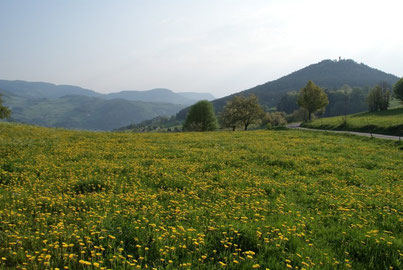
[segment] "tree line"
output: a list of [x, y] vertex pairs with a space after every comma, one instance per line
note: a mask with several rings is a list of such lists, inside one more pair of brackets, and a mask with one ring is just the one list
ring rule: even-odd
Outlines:
[[[191, 107], [186, 118], [183, 128], [184, 131], [211, 131], [217, 129], [219, 123], [222, 128], [231, 128], [234, 132], [237, 127], [241, 127], [246, 131], [250, 125], [259, 123], [269, 128], [286, 124], [285, 113], [277, 112], [265, 112], [262, 106], [259, 104], [258, 99], [254, 94], [247, 96], [236, 96], [227, 102], [222, 112], [216, 117], [212, 104], [206, 100], [200, 101]], [[307, 110], [310, 119], [312, 113], [328, 104], [327, 96], [322, 89], [317, 86], [310, 80], [305, 88], [301, 89], [298, 100], [298, 104]]]
[[[388, 108], [390, 99], [392, 95], [391, 91], [392, 87], [387, 83], [381, 82], [371, 89], [370, 87], [362, 88], [357, 87], [351, 88], [350, 86], [346, 85], [336, 90], [329, 90], [325, 89], [324, 91], [328, 97], [329, 103], [325, 110], [318, 113], [324, 117], [330, 117], [334, 116], [352, 114], [368, 110], [370, 111], [385, 110]], [[299, 92], [295, 91], [291, 91], [283, 95], [277, 106], [277, 111], [282, 111], [289, 115], [300, 109], [297, 101]], [[397, 99], [402, 100], [402, 91], [403, 85], [402, 79], [396, 83], [393, 88], [393, 96]]]
[[[241, 127], [246, 131], [251, 124], [260, 124], [260, 127], [272, 128], [274, 126], [280, 126], [285, 125], [287, 121], [304, 120], [310, 121], [315, 114], [325, 116], [343, 115], [364, 111], [366, 107], [370, 111], [387, 110], [391, 96], [391, 86], [386, 83], [382, 82], [371, 89], [356, 88], [352, 88], [346, 85], [340, 89], [331, 91], [325, 90], [321, 88], [311, 81], [308, 81], [307, 85], [298, 92], [294, 91], [288, 93], [282, 97], [276, 112], [265, 112], [262, 106], [260, 105], [256, 96], [252, 94], [248, 96], [236, 96], [227, 102], [223, 110], [217, 117], [211, 103], [205, 100], [197, 103], [190, 108], [183, 126], [183, 131], [211, 131], [216, 129], [220, 126], [222, 128], [229, 128], [234, 131], [237, 127]], [[403, 77], [393, 87], [393, 91], [394, 97], [398, 99], [403, 103]]]

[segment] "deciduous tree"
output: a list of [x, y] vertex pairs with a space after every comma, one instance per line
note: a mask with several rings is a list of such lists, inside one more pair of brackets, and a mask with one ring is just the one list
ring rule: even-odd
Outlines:
[[402, 104], [403, 102], [403, 78], [401, 78], [394, 86], [393, 88], [394, 94], [395, 97], [401, 101]]
[[300, 90], [298, 98], [298, 105], [308, 111], [308, 117], [310, 121], [311, 119], [311, 114], [323, 108], [327, 105], [329, 104], [329, 102], [326, 93], [318, 86], [311, 81], [308, 81], [307, 85], [303, 88]]
[[250, 124], [255, 123], [260, 120], [264, 115], [264, 110], [258, 102], [258, 98], [252, 94], [247, 97], [241, 96], [236, 96], [225, 105], [223, 113], [221, 115], [222, 120], [221, 121], [224, 125], [224, 127], [231, 127], [234, 131], [236, 126], [241, 124], [244, 126], [244, 130], [246, 130]]
[[285, 126], [287, 123], [286, 117], [286, 113], [284, 112], [267, 112], [264, 117], [262, 121], [262, 126], [270, 129], [272, 127]]
[[376, 111], [381, 110], [379, 111], [387, 110], [388, 106], [389, 106], [390, 96], [390, 90], [381, 86], [382, 85], [376, 85], [369, 93], [367, 97], [367, 102], [369, 107], [369, 111]]
[[240, 125], [240, 123], [239, 118], [238, 118], [236, 109], [232, 106], [229, 106], [230, 103], [231, 105], [231, 101], [229, 101], [226, 106], [225, 106], [223, 111], [219, 114], [219, 121], [221, 128], [232, 128], [233, 131], [235, 131], [236, 127]]
[[190, 107], [189, 112], [184, 123], [183, 128], [186, 131], [211, 131], [216, 129], [218, 125], [216, 116], [212, 104], [206, 100], [202, 100]]

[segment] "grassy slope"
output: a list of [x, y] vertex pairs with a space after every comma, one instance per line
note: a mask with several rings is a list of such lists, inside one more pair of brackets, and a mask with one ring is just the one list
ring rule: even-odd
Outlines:
[[261, 268], [280, 269], [290, 268], [343, 269], [398, 269], [402, 267], [403, 230], [402, 145], [395, 142], [349, 136], [296, 131], [269, 131], [159, 134], [139, 134], [82, 132], [0, 123], [0, 268], [22, 266], [26, 262], [29, 269], [64, 267], [78, 269], [86, 266], [115, 268], [143, 266], [172, 269], [222, 269], [224, 264], [229, 269]]
[[370, 112], [356, 114], [347, 116], [347, 123], [343, 123], [344, 116], [333, 117], [321, 119], [314, 120], [313, 122], [303, 124], [304, 127], [321, 129], [338, 130], [348, 130], [353, 131], [368, 132], [391, 135], [399, 136], [403, 136], [403, 107], [398, 108], [390, 109], [389, 110], [380, 112]]

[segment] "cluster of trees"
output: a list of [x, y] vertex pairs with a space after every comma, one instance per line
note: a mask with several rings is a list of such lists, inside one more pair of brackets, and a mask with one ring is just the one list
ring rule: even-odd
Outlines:
[[[238, 127], [242, 126], [244, 130], [248, 129], [249, 125], [259, 123], [263, 126], [270, 128], [274, 126], [281, 126], [287, 124], [287, 118], [292, 121], [301, 119], [310, 121], [314, 114], [327, 116], [340, 115], [345, 115], [362, 111], [368, 106], [370, 111], [387, 110], [391, 96], [390, 86], [385, 82], [380, 83], [370, 90], [359, 88], [352, 88], [346, 85], [340, 89], [332, 91], [325, 91], [318, 86], [313, 81], [308, 81], [307, 85], [298, 92], [290, 92], [283, 96], [278, 105], [278, 112], [265, 112], [255, 95], [246, 96], [236, 96], [227, 102], [223, 110], [219, 115], [219, 121], [217, 119], [212, 104], [207, 101], [201, 101], [191, 107], [187, 116], [184, 126], [184, 130], [193, 131], [203, 131], [214, 130], [218, 128], [218, 121], [220, 124], [221, 128], [230, 128], [234, 130]], [[403, 78], [393, 86], [394, 96], [403, 102]], [[328, 111], [327, 115], [325, 107], [330, 104]]]
[[[381, 82], [373, 88], [365, 87], [361, 88], [357, 87], [353, 88], [347, 85], [345, 85], [339, 89], [335, 90], [324, 90], [329, 102], [325, 110], [320, 110], [316, 112], [317, 115], [321, 114], [323, 117], [327, 117], [357, 113], [367, 110], [371, 111], [384, 110], [388, 108], [392, 94], [390, 90], [392, 86], [386, 82]], [[286, 113], [289, 120], [305, 119], [305, 113], [307, 117], [307, 112], [304, 112], [298, 104], [298, 99], [300, 95], [300, 92], [292, 91], [282, 96], [282, 97], [277, 106], [277, 110]], [[394, 97], [402, 101], [403, 99], [403, 78], [394, 85], [393, 90]]]
[[348, 85], [344, 85], [341, 89], [330, 91], [326, 91], [329, 100], [329, 104], [326, 108], [326, 110], [323, 115], [324, 117], [328, 117], [340, 115], [344, 115], [356, 113], [364, 111], [367, 109], [366, 97], [369, 90], [368, 88], [352, 88]]
[[381, 84], [375, 86], [369, 93], [366, 99], [369, 107], [369, 111], [382, 111], [386, 110], [389, 106], [390, 96], [391, 98], [391, 93], [389, 89], [389, 86], [385, 83], [379, 83]]
[[186, 131], [209, 131], [217, 129], [219, 123], [222, 128], [230, 128], [234, 130], [238, 127], [242, 126], [246, 131], [250, 125], [259, 122], [265, 114], [261, 105], [259, 105], [257, 97], [253, 94], [247, 97], [241, 96], [236, 96], [226, 104], [223, 111], [219, 115], [219, 122], [216, 116], [212, 104], [206, 100], [200, 101], [191, 107], [186, 118], [183, 128]]
[[[360, 112], [364, 111], [368, 108], [368, 104], [366, 102], [366, 97], [370, 89], [362, 88], [352, 88], [348, 85], [344, 85], [341, 89], [335, 90], [324, 90], [327, 96], [329, 103], [326, 107], [326, 109], [323, 113], [322, 117], [328, 117], [340, 115], [345, 114], [351, 114]], [[283, 96], [277, 106], [277, 110], [284, 112], [288, 115], [292, 114], [300, 109], [297, 100], [298, 100], [299, 92], [293, 91], [289, 92]]]
[[[287, 124], [285, 112], [265, 112], [259, 103], [257, 97], [252, 94], [246, 97], [244, 96], [236, 96], [227, 102], [219, 116], [219, 122], [222, 128], [230, 128], [234, 131], [238, 127], [242, 126], [244, 130], [248, 129], [249, 125], [259, 123], [267, 128], [271, 128], [275, 126], [282, 126]], [[218, 126], [218, 122], [214, 112], [214, 109], [211, 103], [207, 101], [200, 101], [191, 107], [188, 114], [183, 127], [184, 131], [208, 131], [215, 130]], [[323, 90], [310, 80], [307, 85], [299, 91], [297, 102], [299, 106], [303, 108], [307, 113], [309, 120], [312, 114], [322, 109], [329, 103], [326, 95]]]
[[393, 89], [395, 98], [399, 99], [403, 105], [403, 78], [402, 78], [394, 85]]
[[283, 112], [267, 112], [262, 120], [262, 125], [260, 126], [264, 127], [268, 129], [270, 129], [274, 127], [279, 127], [284, 126], [288, 123], [286, 119], [286, 114]]
[[391, 97], [392, 97], [392, 88], [393, 90], [393, 96], [397, 99], [403, 104], [403, 77], [398, 82], [394, 84], [393, 89], [391, 85], [386, 82], [381, 82], [371, 89], [368, 94], [366, 98], [366, 103], [367, 101], [369, 111], [383, 111], [388, 109]]

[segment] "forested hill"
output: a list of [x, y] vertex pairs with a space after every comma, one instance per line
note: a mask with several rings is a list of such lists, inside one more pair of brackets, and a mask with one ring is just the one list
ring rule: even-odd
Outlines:
[[86, 89], [80, 87], [68, 85], [56, 85], [51, 83], [41, 82], [31, 82], [19, 80], [12, 81], [8, 80], [0, 80], [0, 88], [2, 91], [6, 91], [12, 94], [31, 99], [38, 99], [42, 98], [53, 99], [62, 97], [66, 95], [79, 95], [91, 97], [100, 97], [103, 95], [92, 90]]
[[106, 94], [99, 93], [92, 90], [70, 85], [56, 85], [51, 83], [39, 82], [31, 82], [19, 80], [14, 81], [4, 80], [0, 80], [0, 89], [19, 96], [31, 99], [37, 99], [41, 98], [54, 99], [63, 97], [67, 95], [77, 95], [91, 97], [96, 97], [109, 100], [112, 99], [124, 99], [132, 101], [157, 102], [185, 105], [191, 105], [202, 99], [213, 100], [214, 96], [209, 93], [202, 93], [190, 92], [176, 93], [169, 89], [159, 88], [144, 91], [132, 90], [128, 90]]
[[116, 99], [106, 100], [101, 98], [76, 95], [70, 95], [55, 99], [50, 99], [42, 98], [32, 99], [16, 95], [10, 92], [0, 89], [0, 94], [2, 94], [6, 104], [11, 110], [11, 114], [10, 121], [44, 126], [49, 127], [60, 127], [74, 129], [99, 130], [112, 130], [124, 126], [160, 116], [169, 116], [174, 114], [184, 107], [183, 105], [164, 103], [157, 103], [138, 101], [133, 101], [122, 99]]
[[275, 107], [285, 93], [295, 90], [297, 91], [304, 87], [309, 80], [313, 81], [322, 88], [331, 89], [336, 89], [341, 87], [346, 84], [352, 87], [362, 87], [373, 86], [381, 81], [385, 81], [392, 85], [399, 79], [398, 77], [370, 67], [364, 64], [359, 64], [352, 60], [342, 60], [338, 61], [328, 60], [324, 60], [318, 63], [310, 65], [306, 67], [281, 78], [229, 96], [212, 101], [216, 110], [220, 112], [222, 108], [233, 96], [242, 94], [245, 95], [254, 94], [258, 97], [261, 104], [270, 107]]
[[60, 127], [77, 129], [100, 130], [110, 130], [162, 116], [168, 117], [175, 114], [182, 109], [195, 103], [200, 99], [214, 99], [213, 95], [206, 93], [195, 93], [191, 92], [177, 93], [167, 89], [154, 89], [146, 91], [123, 91], [115, 93], [103, 94], [76, 86], [64, 85], [57, 85], [49, 83], [39, 82], [16, 81], [0, 80], [0, 91], [5, 105], [11, 109], [11, 117], [7, 120], [51, 127]]

